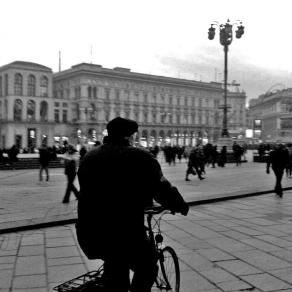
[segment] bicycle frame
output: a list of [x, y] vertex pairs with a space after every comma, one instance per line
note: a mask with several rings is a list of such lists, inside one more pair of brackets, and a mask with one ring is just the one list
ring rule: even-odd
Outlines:
[[[145, 212], [147, 221], [147, 224], [148, 236], [153, 246], [156, 250], [158, 255], [157, 262], [161, 261], [162, 262], [164, 261], [163, 252], [164, 245], [162, 244], [163, 240], [163, 236], [161, 234], [160, 225], [160, 221], [163, 214], [170, 213], [170, 211], [158, 207], [157, 210], [153, 210], [153, 212]], [[156, 224], [158, 227], [158, 232], [155, 237], [154, 233], [153, 228], [151, 223], [154, 215], [157, 215], [160, 214], [160, 216], [156, 222]], [[165, 281], [165, 287], [162, 288], [167, 291], [171, 290], [171, 286], [165, 274], [165, 270], [161, 270], [164, 275]], [[155, 282], [158, 288], [159, 284], [156, 278]]]

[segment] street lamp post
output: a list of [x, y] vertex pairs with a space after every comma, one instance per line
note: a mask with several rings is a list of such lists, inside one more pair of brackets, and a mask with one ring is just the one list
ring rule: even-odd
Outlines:
[[213, 40], [215, 36], [215, 27], [212, 26], [216, 24], [219, 28], [220, 38], [220, 43], [223, 47], [224, 51], [224, 104], [221, 108], [223, 109], [223, 126], [221, 134], [221, 137], [225, 138], [229, 138], [229, 134], [227, 124], [227, 113], [228, 109], [227, 100], [227, 91], [228, 69], [228, 48], [229, 46], [232, 42], [233, 37], [233, 33], [232, 29], [235, 24], [237, 25], [236, 36], [236, 38], [241, 38], [244, 32], [244, 26], [242, 26], [242, 22], [236, 21], [235, 23], [231, 24], [229, 20], [229, 18], [225, 24], [220, 24], [217, 22], [212, 23], [210, 29], [209, 27], [208, 36], [209, 40]]

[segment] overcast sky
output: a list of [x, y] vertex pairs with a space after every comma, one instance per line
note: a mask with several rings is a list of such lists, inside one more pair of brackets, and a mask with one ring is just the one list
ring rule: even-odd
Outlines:
[[214, 40], [208, 40], [208, 29], [214, 20], [224, 24], [228, 18], [233, 22], [240, 19], [245, 27], [245, 33], [241, 39], [234, 38], [229, 50], [229, 81], [236, 80], [246, 92], [248, 99], [255, 98], [272, 88], [283, 88], [292, 87], [292, 32], [291, 14], [292, 10], [292, 0], [247, 0], [243, 1], [225, 0], [92, 0], [0, 0], [1, 7], [0, 28], [0, 66], [18, 60], [36, 62], [52, 68], [54, 72], [58, 72], [58, 59], [60, 50], [62, 58], [61, 64], [62, 70], [82, 62], [91, 62], [107, 68], [126, 67], [136, 72], [206, 81], [219, 81], [223, 78], [224, 54], [217, 33]]

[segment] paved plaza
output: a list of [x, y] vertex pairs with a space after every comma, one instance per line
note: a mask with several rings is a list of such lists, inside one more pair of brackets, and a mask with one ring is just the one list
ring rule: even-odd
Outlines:
[[[256, 193], [262, 191], [268, 191], [265, 195], [249, 197], [213, 203], [192, 206], [187, 217], [167, 215], [163, 217], [163, 230], [166, 244], [171, 245], [179, 255], [181, 271], [181, 292], [209, 291], [292, 291], [292, 191], [288, 190], [284, 192], [284, 196], [281, 200], [271, 192], [275, 181], [273, 173], [266, 175], [264, 164], [247, 162], [238, 167], [231, 163], [224, 168], [206, 168], [206, 180], [200, 181], [194, 175], [189, 183], [184, 181], [186, 165], [184, 161], [171, 167], [162, 162], [163, 172], [167, 178], [177, 186], [187, 201], [194, 202], [213, 198]], [[62, 169], [50, 169], [51, 176], [49, 182], [38, 182], [38, 170], [0, 171], [1, 186], [0, 191], [0, 274], [0, 292], [51, 292], [55, 285], [94, 269], [100, 265], [101, 261], [88, 261], [78, 246], [75, 234], [74, 224], [64, 224], [76, 218], [76, 200], [72, 197], [70, 203], [65, 205], [61, 203], [65, 190], [65, 177]], [[39, 223], [60, 222], [59, 226], [36, 228]], [[32, 230], [4, 233], [19, 227], [31, 225]], [[292, 188], [292, 178], [283, 177], [283, 187]]]

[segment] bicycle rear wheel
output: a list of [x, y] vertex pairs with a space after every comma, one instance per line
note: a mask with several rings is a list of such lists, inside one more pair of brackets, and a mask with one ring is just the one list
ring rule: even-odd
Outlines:
[[159, 258], [159, 268], [157, 278], [155, 282], [156, 282], [156, 290], [151, 290], [154, 291], [164, 291], [179, 292], [180, 286], [180, 274], [179, 263], [178, 258], [173, 248], [166, 246], [167, 247], [163, 248], [161, 254]]

